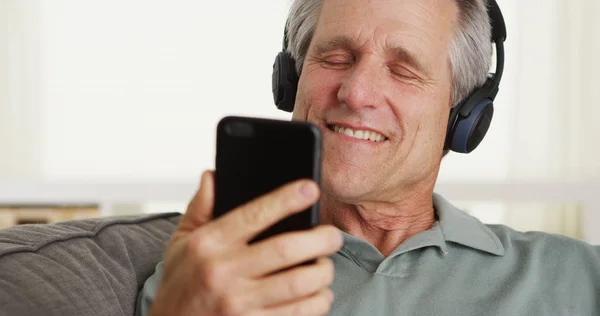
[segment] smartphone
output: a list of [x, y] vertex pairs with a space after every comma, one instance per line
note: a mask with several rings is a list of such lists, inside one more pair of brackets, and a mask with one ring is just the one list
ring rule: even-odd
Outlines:
[[[322, 144], [320, 130], [311, 123], [302, 121], [287, 121], [253, 117], [227, 116], [220, 120], [217, 127], [215, 174], [215, 188], [214, 219], [287, 183], [300, 179], [312, 179], [320, 186]], [[319, 201], [299, 213], [290, 216], [268, 228], [249, 242], [252, 243], [281, 233], [309, 229], [319, 224]], [[265, 208], [264, 212], [271, 211]]]

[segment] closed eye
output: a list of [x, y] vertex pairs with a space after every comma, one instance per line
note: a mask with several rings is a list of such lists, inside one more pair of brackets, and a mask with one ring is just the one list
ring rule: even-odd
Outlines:
[[390, 66], [390, 71], [393, 75], [402, 79], [407, 79], [420, 80], [421, 78], [412, 71], [405, 67], [396, 65], [391, 67]]
[[321, 58], [322, 63], [328, 67], [338, 69], [347, 69], [347, 68], [351, 67], [354, 62], [354, 58], [350, 56], [344, 55], [332, 55], [330, 56], [326, 56]]

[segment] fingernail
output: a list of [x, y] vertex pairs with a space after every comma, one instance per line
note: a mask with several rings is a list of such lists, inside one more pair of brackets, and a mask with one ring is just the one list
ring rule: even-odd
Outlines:
[[314, 183], [310, 182], [302, 185], [300, 189], [302, 195], [307, 198], [312, 198], [316, 196], [318, 189]]

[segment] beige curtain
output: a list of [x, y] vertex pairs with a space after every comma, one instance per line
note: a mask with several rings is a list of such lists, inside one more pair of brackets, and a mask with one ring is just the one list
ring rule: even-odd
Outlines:
[[[600, 0], [529, 0], [514, 2], [518, 33], [508, 35], [515, 46], [511, 56], [515, 61], [515, 81], [510, 83], [516, 88], [513, 133], [511, 137], [510, 179], [518, 181], [547, 181], [554, 182], [600, 180], [600, 165], [597, 161], [600, 151], [600, 125], [596, 120], [600, 119], [600, 102], [597, 95], [600, 90], [600, 34]], [[582, 224], [590, 218], [581, 204], [573, 203], [566, 205], [510, 205], [507, 210], [506, 221], [508, 225], [525, 230], [536, 229], [583, 238]]]
[[42, 79], [42, 51], [40, 19], [41, 15], [41, 0], [0, 0], [0, 57], [0, 178], [34, 178], [40, 175], [40, 156], [39, 158], [42, 131], [40, 114], [43, 90]]

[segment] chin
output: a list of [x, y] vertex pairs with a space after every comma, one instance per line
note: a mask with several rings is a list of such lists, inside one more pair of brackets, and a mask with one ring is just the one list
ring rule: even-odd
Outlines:
[[347, 203], [355, 202], [366, 196], [371, 191], [369, 185], [370, 182], [364, 174], [364, 170], [352, 167], [336, 166], [327, 167], [326, 162], [323, 167], [321, 182], [322, 189], [325, 194], [329, 195], [336, 200]]

